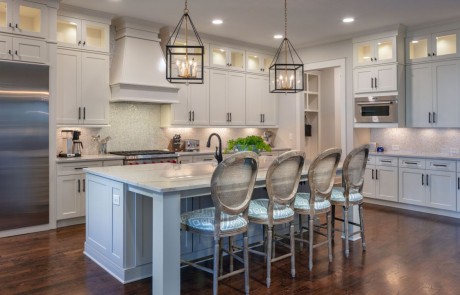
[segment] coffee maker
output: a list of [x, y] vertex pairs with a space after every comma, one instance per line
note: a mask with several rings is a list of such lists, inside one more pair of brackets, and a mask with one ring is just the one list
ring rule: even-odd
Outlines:
[[59, 153], [59, 157], [69, 158], [72, 157], [80, 157], [81, 155], [81, 151], [83, 147], [81, 140], [79, 138], [81, 134], [81, 131], [71, 130], [62, 130], [61, 133], [63, 135], [62, 137], [65, 142], [65, 152], [61, 152]]
[[81, 134], [81, 131], [73, 131], [73, 135], [72, 142], [73, 142], [72, 147], [72, 154], [76, 155], [74, 156], [76, 157], [80, 157], [82, 152], [83, 146], [82, 142], [79, 138]]

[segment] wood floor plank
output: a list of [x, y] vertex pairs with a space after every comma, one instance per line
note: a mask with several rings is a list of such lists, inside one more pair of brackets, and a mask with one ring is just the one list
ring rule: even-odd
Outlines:
[[[314, 251], [314, 267], [312, 272], [308, 271], [308, 250], [297, 251], [296, 258], [297, 275], [295, 279], [290, 278], [290, 263], [289, 259], [275, 263], [272, 268], [272, 284], [270, 289], [265, 288], [265, 269], [263, 260], [257, 256], [250, 256], [250, 282], [251, 294], [260, 295], [275, 294], [279, 295], [290, 294], [437, 294], [460, 294], [460, 220], [444, 217], [366, 204], [365, 215], [367, 252], [362, 252], [361, 241], [350, 242], [350, 256], [347, 260], [344, 256], [340, 233], [336, 233], [333, 253], [334, 259], [332, 264], [328, 263], [326, 246]], [[77, 294], [150, 294], [151, 280], [147, 279], [124, 285], [120, 283], [96, 264], [83, 255], [83, 245], [85, 237], [85, 226], [79, 225], [43, 232], [0, 239], [0, 294], [44, 294], [48, 295]], [[212, 294], [212, 279], [210, 275], [191, 268], [182, 268], [181, 293], [190, 295], [201, 294]], [[220, 294], [243, 294], [244, 282], [242, 275], [220, 281]]]

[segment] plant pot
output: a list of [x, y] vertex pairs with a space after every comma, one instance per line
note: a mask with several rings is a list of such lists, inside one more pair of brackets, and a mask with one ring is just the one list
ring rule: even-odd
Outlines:
[[248, 151], [252, 151], [258, 154], [260, 153], [256, 146], [252, 145], [236, 145], [235, 149], [234, 150], [235, 152]]

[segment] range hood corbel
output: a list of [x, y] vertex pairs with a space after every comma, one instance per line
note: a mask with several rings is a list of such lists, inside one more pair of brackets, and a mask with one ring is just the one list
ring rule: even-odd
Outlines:
[[166, 65], [164, 55], [161, 49], [158, 37], [159, 26], [145, 21], [128, 18], [119, 18], [112, 21], [116, 29], [115, 44], [115, 50], [111, 70], [111, 87], [112, 93], [111, 102], [136, 102], [166, 104], [179, 103], [178, 98], [178, 94], [179, 88], [171, 84], [165, 79]]

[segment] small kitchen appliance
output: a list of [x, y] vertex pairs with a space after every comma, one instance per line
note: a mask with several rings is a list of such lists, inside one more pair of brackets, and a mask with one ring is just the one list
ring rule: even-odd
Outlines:
[[273, 132], [269, 130], [267, 130], [263, 132], [263, 136], [264, 142], [272, 147], [273, 145], [272, 146], [273, 140]]
[[73, 141], [73, 130], [62, 130], [61, 133], [63, 139], [65, 143], [65, 149], [66, 147], [64, 154], [62, 151], [59, 155], [59, 157], [71, 157], [72, 153]]
[[82, 142], [79, 138], [81, 134], [81, 131], [73, 131], [73, 135], [72, 142], [73, 142], [72, 147], [72, 154], [76, 155], [74, 156], [76, 157], [80, 157], [82, 152], [83, 146]]
[[364, 97], [355, 97], [355, 123], [398, 123], [398, 96], [366, 96]]
[[190, 152], [196, 151], [198, 152], [200, 148], [200, 141], [196, 139], [186, 139], [184, 140], [185, 144], [185, 151]]

